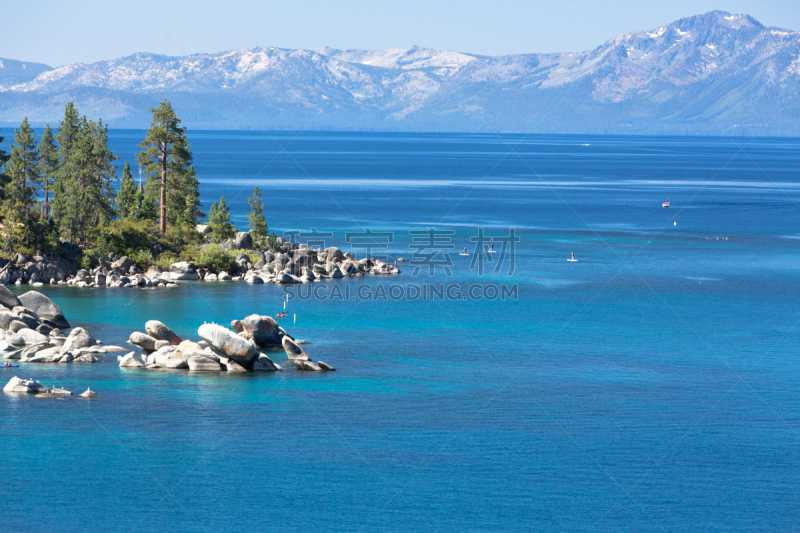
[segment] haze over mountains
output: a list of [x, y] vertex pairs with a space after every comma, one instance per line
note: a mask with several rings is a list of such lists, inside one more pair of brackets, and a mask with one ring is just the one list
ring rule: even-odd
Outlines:
[[214, 54], [197, 54], [181, 57], [139, 54], [115, 60], [51, 68], [45, 65], [0, 59], [0, 124], [18, 124], [25, 115], [35, 124], [59, 121], [65, 102], [75, 101], [82, 113], [107, 120], [112, 127], [144, 128], [150, 123], [148, 109], [167, 97], [174, 104], [187, 127], [209, 129], [301, 129], [438, 131], [741, 135], [800, 135], [800, 32], [763, 26], [751, 17], [716, 11], [679, 20], [651, 31], [626, 33], [585, 52], [490, 57], [416, 47], [376, 51], [323, 49], [293, 50], [260, 47]]

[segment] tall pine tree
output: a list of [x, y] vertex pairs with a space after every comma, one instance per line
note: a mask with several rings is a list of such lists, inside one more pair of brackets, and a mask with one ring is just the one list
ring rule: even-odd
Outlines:
[[123, 171], [119, 191], [116, 197], [116, 203], [117, 213], [120, 218], [138, 218], [139, 213], [141, 206], [139, 203], [140, 199], [134, 179], [130, 169], [130, 163], [126, 161]]
[[39, 167], [40, 185], [45, 195], [41, 210], [42, 218], [46, 219], [49, 215], [51, 210], [50, 201], [50, 195], [53, 191], [53, 187], [57, 179], [58, 165], [58, 150], [55, 144], [54, 137], [49, 124], [47, 124], [43, 133], [39, 145]]
[[72, 241], [77, 237], [83, 243], [94, 236], [102, 223], [109, 221], [113, 218], [114, 189], [112, 183], [117, 178], [113, 163], [117, 158], [108, 146], [108, 127], [83, 117], [75, 133], [71, 138], [69, 151], [64, 150], [67, 160], [62, 159], [57, 191], [60, 195], [55, 206], [57, 218], [62, 230], [67, 233]]
[[80, 117], [77, 109], [71, 101], [65, 107], [64, 118], [60, 121], [56, 138], [58, 146], [58, 158], [59, 164], [53, 189], [52, 215], [60, 231], [69, 236], [70, 241], [72, 240], [73, 228], [72, 220], [68, 206], [67, 188], [74, 191], [73, 183], [75, 179], [76, 170], [74, 166], [73, 153], [80, 134]]
[[17, 144], [11, 144], [11, 152], [7, 167], [9, 181], [6, 188], [7, 192], [6, 197], [3, 202], [3, 217], [6, 228], [6, 245], [11, 248], [30, 245], [35, 236], [34, 227], [36, 220], [36, 186], [39, 181], [39, 156], [35, 140], [34, 132], [25, 118], [15, 133], [14, 142]]
[[248, 221], [252, 229], [250, 232], [256, 242], [258, 243], [260, 248], [267, 236], [268, 228], [265, 218], [264, 211], [264, 203], [259, 188], [255, 187], [253, 191], [253, 196], [248, 199], [251, 210], [248, 217]]
[[[6, 188], [8, 181], [8, 177], [6, 171], [6, 164], [9, 159], [9, 156], [6, 151], [0, 148], [0, 202], [6, 197]], [[0, 136], [0, 146], [5, 138], [1, 137]]]
[[186, 138], [185, 131], [169, 101], [165, 100], [158, 107], [150, 110], [153, 114], [151, 125], [145, 139], [139, 146], [141, 151], [137, 156], [139, 164], [144, 168], [147, 180], [145, 191], [146, 201], [157, 203], [159, 207], [160, 232], [165, 233], [167, 224], [174, 225], [194, 225], [200, 222], [205, 215], [200, 211], [199, 184], [196, 175], [196, 171], [192, 165], [193, 158]]

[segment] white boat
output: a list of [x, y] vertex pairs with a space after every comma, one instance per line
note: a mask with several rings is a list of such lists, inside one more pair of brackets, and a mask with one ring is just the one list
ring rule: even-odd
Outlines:
[[670, 207], [670, 202], [668, 201], [666, 201], [662, 203], [662, 207], [666, 208]]

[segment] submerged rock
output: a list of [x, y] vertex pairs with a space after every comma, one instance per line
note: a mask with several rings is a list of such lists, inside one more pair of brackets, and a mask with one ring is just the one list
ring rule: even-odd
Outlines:
[[321, 371], [321, 368], [312, 362], [313, 361], [307, 360], [295, 359], [294, 362], [297, 370], [304, 371]]
[[146, 365], [145, 361], [141, 357], [140, 355], [133, 351], [132, 351], [124, 356], [120, 357], [119, 367], [145, 367]]

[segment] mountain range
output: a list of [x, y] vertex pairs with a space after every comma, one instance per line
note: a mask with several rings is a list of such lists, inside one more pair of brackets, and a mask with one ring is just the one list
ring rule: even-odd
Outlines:
[[527, 54], [493, 57], [415, 47], [375, 51], [330, 49], [300, 50], [259, 47], [220, 53], [173, 57], [144, 53], [114, 60], [52, 68], [46, 65], [0, 58], [0, 124], [18, 124], [26, 115], [33, 124], [58, 122], [66, 102], [74, 101], [82, 113], [107, 121], [114, 128], [143, 128], [149, 124], [148, 109], [168, 97], [188, 127], [207, 129], [268, 129], [509, 132], [632, 134], [760, 135], [800, 136], [800, 32], [764, 26], [750, 16], [715, 11], [678, 20], [654, 30], [622, 34], [589, 51], [573, 53]]

